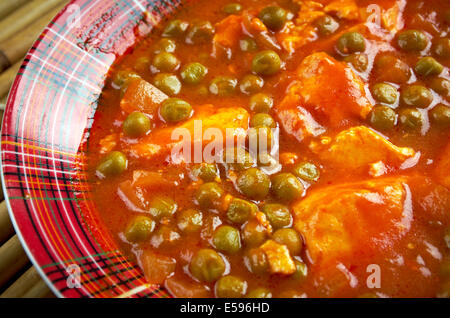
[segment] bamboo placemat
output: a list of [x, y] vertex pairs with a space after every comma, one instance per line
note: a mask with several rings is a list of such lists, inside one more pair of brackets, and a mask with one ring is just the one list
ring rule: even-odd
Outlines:
[[[67, 4], [70, 0], [0, 0], [0, 116], [2, 116], [8, 92], [11, 85], [26, 53], [44, 28], [59, 11]], [[31, 264], [22, 247], [10, 221], [2, 188], [0, 191], [0, 298], [9, 297], [41, 298], [54, 296]]]

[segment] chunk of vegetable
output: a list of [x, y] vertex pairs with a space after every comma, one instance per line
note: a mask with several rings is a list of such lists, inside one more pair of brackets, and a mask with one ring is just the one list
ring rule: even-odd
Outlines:
[[162, 284], [166, 278], [170, 276], [175, 270], [176, 266], [176, 260], [173, 258], [146, 250], [145, 250], [138, 259], [140, 266], [144, 273], [146, 280], [151, 284]]
[[178, 298], [207, 298], [211, 297], [211, 293], [205, 285], [195, 282], [191, 280], [189, 281], [184, 278], [175, 275], [167, 278], [164, 284], [165, 288], [169, 291], [172, 296]]
[[216, 26], [216, 30], [213, 41], [215, 45], [219, 45], [226, 48], [232, 48], [238, 45], [240, 39], [243, 32], [241, 22], [242, 24], [242, 17], [235, 15], [231, 15], [220, 21]]
[[120, 103], [120, 106], [125, 112], [130, 113], [134, 111], [140, 111], [152, 117], [157, 113], [158, 108], [160, 104], [168, 98], [168, 96], [151, 84], [144, 80], [139, 78], [134, 80], [130, 82], [126, 90]]

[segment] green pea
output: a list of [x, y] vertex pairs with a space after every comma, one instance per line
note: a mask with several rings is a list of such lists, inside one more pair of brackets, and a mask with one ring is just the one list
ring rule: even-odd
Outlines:
[[444, 98], [448, 98], [450, 95], [450, 81], [447, 80], [443, 78], [437, 77], [436, 77], [431, 80], [430, 84], [429, 84], [431, 89], [432, 89], [437, 93], [444, 97]]
[[192, 173], [195, 178], [200, 178], [204, 181], [206, 182], [210, 182], [214, 181], [217, 177], [218, 175], [218, 171], [216, 165], [211, 163], [202, 163], [200, 164], [195, 164], [192, 169]]
[[258, 16], [261, 21], [266, 25], [266, 27], [273, 31], [277, 31], [281, 30], [284, 26], [286, 22], [287, 17], [287, 13], [283, 8], [276, 6], [268, 6], [261, 10]]
[[268, 176], [260, 170], [256, 168], [251, 168], [241, 173], [236, 182], [239, 189], [241, 193], [251, 199], [258, 200], [262, 200], [268, 195], [270, 187], [270, 180]]
[[433, 47], [433, 50], [435, 54], [439, 57], [444, 58], [446, 59], [450, 57], [450, 39], [448, 38], [441, 38], [437, 40]]
[[241, 199], [237, 198], [233, 198], [228, 208], [227, 212], [227, 216], [230, 221], [237, 224], [242, 224], [248, 221], [250, 217], [254, 215], [258, 210], [257, 205], [251, 202]]
[[252, 116], [252, 117], [250, 121], [250, 127], [255, 127], [253, 128], [262, 127], [276, 128], [277, 125], [274, 119], [269, 114], [263, 113], [259, 113]]
[[249, 103], [250, 110], [256, 113], [268, 113], [273, 106], [273, 98], [268, 95], [264, 93], [260, 93], [253, 95], [250, 100], [250, 105]]
[[375, 60], [374, 65], [374, 69], [376, 73], [378, 80], [383, 81], [396, 83], [400, 84], [408, 82], [411, 76], [411, 71], [409, 66], [404, 62], [396, 57], [389, 54], [378, 54]]
[[320, 173], [318, 167], [312, 163], [307, 162], [303, 162], [298, 164], [294, 167], [293, 172], [296, 176], [306, 181], [313, 182], [313, 181], [317, 181], [319, 179]]
[[181, 72], [181, 77], [184, 82], [190, 84], [197, 84], [202, 81], [208, 72], [208, 70], [205, 66], [200, 63], [191, 63], [184, 66]]
[[130, 221], [125, 230], [124, 234], [126, 238], [129, 242], [134, 242], [132, 243], [141, 242], [147, 240], [150, 236], [150, 235], [154, 230], [155, 226], [155, 222], [151, 218], [144, 216], [136, 216]]
[[344, 57], [344, 61], [345, 61], [351, 64], [356, 71], [360, 72], [364, 72], [367, 70], [368, 66], [369, 63], [367, 54], [359, 53], [354, 53]]
[[437, 104], [430, 112], [430, 118], [434, 124], [438, 125], [440, 127], [446, 128], [450, 127], [450, 107], [446, 105], [442, 104]]
[[200, 231], [203, 224], [203, 216], [201, 212], [197, 210], [193, 209], [186, 209], [188, 210], [181, 211], [177, 216], [177, 225], [179, 229], [183, 232], [188, 233], [194, 233]]
[[249, 141], [250, 149], [258, 150], [258, 153], [270, 153], [272, 149], [273, 141], [274, 137], [272, 132], [272, 128], [263, 126], [252, 128], [248, 130], [248, 137]]
[[215, 294], [217, 298], [240, 298], [244, 296], [246, 292], [247, 288], [247, 283], [242, 279], [232, 275], [228, 275], [220, 278], [215, 285]]
[[301, 236], [295, 230], [286, 228], [284, 228], [276, 231], [273, 235], [273, 240], [280, 244], [285, 245], [288, 249], [290, 253], [293, 256], [298, 255], [302, 252], [303, 242]]
[[140, 137], [146, 135], [150, 131], [151, 127], [151, 122], [149, 118], [144, 114], [140, 112], [133, 112], [127, 117], [123, 123], [123, 130], [126, 135], [133, 138]]
[[162, 72], [170, 72], [174, 71], [179, 68], [180, 62], [176, 56], [171, 53], [165, 52], [161, 52], [163, 53], [159, 53], [154, 57], [153, 62], [153, 66]]
[[252, 74], [248, 74], [250, 75], [247, 75], [241, 80], [240, 87], [241, 92], [245, 94], [252, 94], [257, 92], [261, 90], [264, 85], [264, 80], [260, 77]]
[[339, 27], [339, 24], [335, 19], [328, 15], [324, 15], [324, 16], [318, 18], [315, 22], [315, 24], [317, 28], [320, 35], [325, 36], [329, 35], [336, 32]]
[[242, 5], [238, 3], [229, 3], [223, 7], [223, 12], [227, 14], [234, 14], [239, 13], [242, 9]]
[[298, 281], [303, 281], [307, 277], [308, 269], [306, 264], [297, 260], [294, 260], [294, 265], [295, 263], [296, 271], [289, 277], [291, 278]]
[[176, 75], [169, 74], [165, 73], [160, 73], [155, 76], [154, 81], [154, 85], [163, 92], [168, 95], [177, 95], [181, 90], [182, 85]]
[[246, 297], [246, 298], [250, 298], [254, 299], [259, 298], [272, 298], [272, 293], [269, 289], [260, 287], [262, 288], [257, 288], [250, 291], [249, 292]]
[[267, 153], [263, 152], [261, 154], [261, 151], [258, 155], [258, 165], [264, 167], [266, 167], [273, 171], [274, 170], [278, 167], [279, 167], [279, 162], [273, 157]]
[[96, 169], [97, 174], [100, 178], [111, 177], [119, 175], [126, 170], [128, 163], [126, 156], [122, 152], [114, 151], [109, 153], [106, 157], [102, 159]]
[[276, 203], [272, 203], [263, 205], [262, 211], [266, 216], [268, 220], [274, 229], [282, 228], [290, 225], [292, 221], [292, 218], [288, 207], [284, 205]]
[[215, 30], [212, 24], [208, 21], [199, 21], [191, 25], [188, 31], [188, 33], [186, 37], [186, 42], [189, 44], [199, 44], [208, 43], [212, 38], [214, 36]]
[[428, 44], [428, 40], [426, 36], [423, 32], [416, 30], [407, 30], [402, 32], [401, 32], [398, 37], [397, 44], [398, 42], [399, 47], [405, 51], [421, 51], [425, 49], [426, 48]]
[[272, 190], [275, 196], [280, 200], [287, 202], [300, 198], [303, 194], [304, 188], [302, 184], [293, 174], [289, 173], [280, 173], [272, 178]]
[[214, 78], [210, 84], [209, 89], [209, 90], [212, 94], [217, 95], [222, 97], [226, 97], [234, 94], [236, 89], [237, 84], [237, 80], [234, 78], [226, 76], [220, 76], [215, 78]]
[[406, 130], [414, 130], [416, 131], [421, 129], [424, 123], [424, 119], [422, 114], [419, 110], [412, 108], [405, 108], [407, 109], [402, 109], [399, 113], [399, 121], [402, 127]]
[[149, 57], [143, 56], [145, 57], [142, 57], [138, 58], [134, 64], [133, 68], [138, 71], [143, 72], [147, 72], [150, 67], [151, 61]]
[[384, 131], [390, 130], [395, 126], [396, 122], [396, 114], [394, 110], [390, 107], [381, 105], [376, 105], [371, 111], [368, 116], [370, 124], [376, 129]]
[[238, 252], [241, 248], [240, 234], [239, 230], [233, 227], [225, 225], [221, 225], [223, 226], [218, 227], [215, 232], [213, 238], [213, 243], [215, 248], [220, 251], [230, 254], [234, 254]]
[[126, 70], [122, 70], [122, 71], [117, 72], [114, 77], [112, 83], [113, 83], [113, 87], [117, 89], [122, 89], [120, 90], [124, 91], [128, 85], [132, 80], [140, 78], [140, 76], [134, 72]]
[[181, 37], [186, 31], [188, 29], [189, 23], [179, 20], [171, 20], [167, 25], [162, 34], [163, 37]]
[[149, 208], [149, 212], [155, 219], [159, 220], [163, 218], [168, 218], [175, 214], [176, 211], [178, 206], [177, 205], [175, 201], [171, 198], [166, 196], [156, 196], [150, 201]]
[[245, 259], [245, 263], [250, 272], [251, 272], [256, 275], [263, 275], [267, 273], [269, 268], [269, 266], [266, 254], [260, 249], [258, 248], [251, 248], [246, 254]]
[[365, 38], [360, 33], [356, 32], [347, 32], [340, 37], [337, 42], [337, 48], [341, 54], [349, 54], [357, 52], [364, 52], [366, 47], [365, 40]]
[[158, 42], [155, 46], [154, 52], [157, 53], [167, 52], [168, 53], [174, 53], [176, 49], [176, 45], [175, 41], [172, 40], [167, 38], [162, 38], [162, 39], [158, 41]]
[[429, 89], [423, 86], [419, 85], [410, 85], [402, 90], [401, 95], [401, 100], [403, 105], [421, 108], [425, 108], [429, 106], [433, 100], [433, 96]]
[[253, 166], [254, 166], [255, 162], [251, 155], [244, 149], [232, 148], [228, 148], [224, 151], [223, 158], [223, 162], [227, 164], [230, 169], [240, 171], [245, 170]]
[[220, 186], [220, 185], [214, 182], [208, 182], [210, 183], [205, 183], [200, 186], [197, 190], [195, 196], [196, 200], [201, 207], [206, 208], [212, 208], [216, 206], [221, 198], [224, 194], [224, 190]]
[[273, 75], [278, 72], [281, 68], [282, 62], [278, 54], [271, 50], [266, 50], [260, 52], [256, 54], [252, 61], [252, 71], [259, 75], [266, 76]]
[[181, 238], [180, 234], [171, 227], [166, 225], [161, 225], [157, 230], [152, 236], [150, 242], [152, 246], [152, 247], [160, 249], [165, 249], [173, 247], [179, 242]]
[[267, 230], [264, 226], [259, 223], [255, 220], [253, 219], [249, 221], [244, 225], [244, 226], [241, 233], [243, 242], [245, 246], [250, 247], [256, 247], [262, 244], [266, 241], [268, 235]]
[[210, 283], [220, 278], [224, 273], [226, 268], [226, 264], [222, 258], [218, 253], [211, 249], [200, 249], [194, 256], [191, 261], [189, 265], [189, 269], [194, 278], [202, 282], [206, 282]]
[[164, 101], [160, 109], [160, 115], [164, 120], [166, 122], [178, 122], [190, 118], [193, 112], [192, 108], [190, 104], [180, 99], [176, 98], [170, 98]]
[[432, 57], [424, 57], [419, 60], [415, 66], [415, 71], [418, 75], [423, 76], [438, 75], [443, 72], [444, 67]]
[[373, 97], [379, 102], [385, 103], [388, 104], [394, 104], [397, 100], [398, 96], [398, 92], [397, 89], [393, 86], [386, 83], [375, 83], [377, 84], [373, 85], [371, 90], [372, 92]]
[[251, 38], [245, 38], [241, 40], [240, 41], [239, 43], [241, 51], [246, 52], [253, 52], [257, 50], [258, 48], [258, 46], [255, 40]]

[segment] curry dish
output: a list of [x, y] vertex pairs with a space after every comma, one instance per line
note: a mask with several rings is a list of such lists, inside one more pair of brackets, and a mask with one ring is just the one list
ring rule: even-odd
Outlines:
[[[450, 58], [450, 2], [434, 0], [264, 0], [210, 1], [186, 1], [174, 16], [162, 22], [112, 67], [96, 112], [89, 139], [89, 170], [94, 201], [102, 219], [125, 254], [140, 266], [149, 284], [161, 284], [173, 297], [448, 297], [450, 293]], [[204, 134], [186, 143], [172, 137], [180, 130], [195, 137], [199, 122]], [[226, 137], [213, 148], [206, 133], [210, 128]], [[175, 148], [192, 149], [192, 153], [173, 156]], [[200, 156], [209, 149], [216, 160], [208, 160]]]

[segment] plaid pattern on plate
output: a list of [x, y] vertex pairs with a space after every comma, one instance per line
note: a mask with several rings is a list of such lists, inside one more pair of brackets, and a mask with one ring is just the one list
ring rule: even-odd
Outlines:
[[90, 197], [90, 185], [84, 172], [84, 146], [104, 83], [106, 75], [112, 63], [141, 37], [146, 35], [158, 23], [181, 5], [181, 0], [73, 0], [47, 27], [29, 52], [11, 89], [3, 121], [1, 145], [3, 184], [14, 225], [29, 256], [56, 295], [62, 297], [169, 297], [162, 287], [147, 285], [139, 268], [127, 260], [120, 252], [98, 218]]

